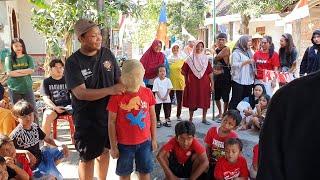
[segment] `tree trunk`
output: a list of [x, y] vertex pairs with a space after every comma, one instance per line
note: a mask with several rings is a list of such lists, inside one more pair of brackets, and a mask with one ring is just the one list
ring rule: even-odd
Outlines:
[[72, 40], [73, 40], [72, 36], [73, 37], [71, 33], [68, 33], [65, 38], [64, 41], [66, 47], [65, 58], [64, 56], [65, 60], [70, 56], [71, 56], [73, 49], [73, 45]]
[[251, 18], [249, 15], [241, 15], [241, 20], [240, 33], [241, 35], [245, 34], [249, 34], [249, 22]]

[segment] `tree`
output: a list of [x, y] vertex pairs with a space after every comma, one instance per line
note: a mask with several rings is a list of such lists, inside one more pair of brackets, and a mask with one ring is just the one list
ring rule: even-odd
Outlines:
[[261, 1], [253, 0], [244, 0], [238, 1], [240, 0], [230, 0], [231, 6], [232, 11], [235, 13], [240, 13], [241, 17], [241, 23], [240, 34], [248, 34], [249, 32], [248, 26], [249, 24], [250, 19], [254, 17], [258, 17], [263, 13], [278, 12], [288, 5], [289, 5], [296, 1], [297, 0], [259, 0]]

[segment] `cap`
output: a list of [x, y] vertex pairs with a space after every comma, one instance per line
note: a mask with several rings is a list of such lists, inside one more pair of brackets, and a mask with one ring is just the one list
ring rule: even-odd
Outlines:
[[258, 33], [257, 33], [253, 35], [252, 38], [253, 39], [262, 39], [264, 37], [262, 36]]
[[92, 28], [97, 26], [98, 25], [94, 22], [90, 20], [86, 19], [81, 19], [77, 21], [74, 26], [76, 36], [78, 37], [82, 35], [88, 31]]

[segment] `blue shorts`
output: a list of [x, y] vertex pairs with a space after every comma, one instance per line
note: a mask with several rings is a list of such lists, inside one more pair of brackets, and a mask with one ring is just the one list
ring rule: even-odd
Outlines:
[[117, 161], [116, 174], [120, 176], [126, 176], [130, 175], [133, 171], [133, 165], [135, 159], [136, 168], [136, 171], [140, 173], [147, 174], [152, 172], [153, 168], [153, 160], [152, 155], [153, 157], [151, 141], [149, 140], [137, 145], [128, 145], [118, 144], [119, 154], [119, 158]]
[[61, 151], [57, 148], [50, 148], [45, 146], [41, 149], [42, 157], [42, 158], [40, 163], [36, 169], [33, 172], [34, 179], [40, 179], [44, 177], [51, 176], [55, 177], [58, 180], [62, 180], [63, 178], [61, 174], [58, 170], [56, 166], [55, 161], [62, 159], [64, 155], [62, 151]]

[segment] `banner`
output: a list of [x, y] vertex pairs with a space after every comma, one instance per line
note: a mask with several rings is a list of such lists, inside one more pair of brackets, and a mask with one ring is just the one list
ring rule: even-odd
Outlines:
[[292, 73], [286, 72], [278, 72], [271, 70], [263, 70], [263, 81], [266, 82], [270, 81], [276, 78], [279, 83], [288, 83], [295, 79]]

